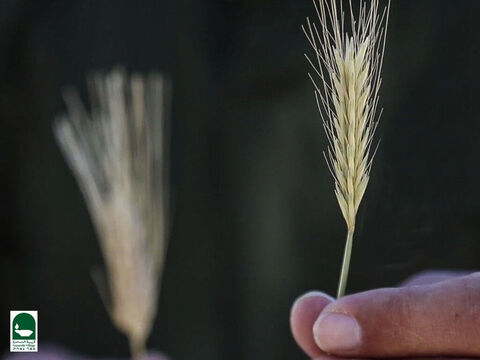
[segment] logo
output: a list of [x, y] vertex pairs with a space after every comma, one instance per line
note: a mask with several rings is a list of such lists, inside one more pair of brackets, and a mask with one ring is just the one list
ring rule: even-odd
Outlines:
[[38, 311], [10, 311], [10, 352], [38, 352]]

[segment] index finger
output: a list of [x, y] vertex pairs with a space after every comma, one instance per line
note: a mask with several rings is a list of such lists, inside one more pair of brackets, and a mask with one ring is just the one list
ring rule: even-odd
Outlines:
[[318, 317], [326, 305], [328, 305], [333, 299], [325, 294], [317, 291], [313, 291], [304, 295], [297, 299], [292, 307], [290, 317], [290, 323], [292, 334], [297, 343], [307, 355], [313, 358], [317, 357], [323, 354], [323, 353], [314, 341], [313, 326]]

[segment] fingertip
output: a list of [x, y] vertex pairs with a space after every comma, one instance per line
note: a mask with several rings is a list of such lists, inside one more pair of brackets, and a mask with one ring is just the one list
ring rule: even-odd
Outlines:
[[313, 325], [322, 311], [328, 304], [334, 300], [333, 298], [326, 294], [318, 291], [311, 291], [298, 298], [294, 303], [291, 310], [290, 321], [291, 330], [294, 338], [298, 344], [307, 355], [313, 358], [323, 354], [316, 344], [313, 333]]
[[[314, 298], [313, 302], [321, 301], [322, 303], [328, 304], [336, 299], [327, 294], [320, 291], [310, 291], [302, 295], [295, 300], [291, 310], [292, 315], [296, 310], [297, 310], [298, 306], [304, 306], [305, 302], [310, 303]], [[325, 305], [322, 305], [322, 309]]]

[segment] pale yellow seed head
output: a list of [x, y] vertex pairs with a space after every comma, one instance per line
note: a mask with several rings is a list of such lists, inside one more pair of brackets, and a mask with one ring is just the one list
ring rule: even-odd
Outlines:
[[163, 266], [166, 248], [166, 201], [164, 141], [164, 104], [166, 84], [161, 75], [153, 74], [146, 77], [136, 75], [129, 77], [123, 70], [115, 70], [106, 75], [98, 74], [91, 79], [92, 110], [88, 112], [75, 92], [66, 92], [65, 98], [69, 113], [60, 118], [55, 127], [55, 135], [84, 195], [92, 219], [97, 231], [106, 266], [106, 284], [101, 284], [99, 290], [110, 294], [103, 300], [115, 326], [129, 338], [133, 354], [137, 355], [144, 349], [156, 312], [159, 281]]
[[336, 0], [314, 0], [320, 23], [319, 28], [308, 20], [304, 31], [315, 53], [313, 60], [307, 56], [320, 82], [310, 76], [315, 86], [315, 94], [329, 142], [327, 161], [331, 172], [335, 180], [335, 192], [340, 208], [349, 230], [354, 230], [357, 212], [368, 185], [371, 163], [373, 156], [370, 151], [377, 120], [378, 91], [381, 83], [380, 72], [382, 63], [385, 37], [384, 24], [386, 28], [388, 16], [388, 7], [382, 14], [378, 13], [379, 0], [360, 1], [359, 19], [355, 19], [352, 8], [350, 9], [351, 21], [350, 36], [345, 30], [343, 9], [337, 7]]

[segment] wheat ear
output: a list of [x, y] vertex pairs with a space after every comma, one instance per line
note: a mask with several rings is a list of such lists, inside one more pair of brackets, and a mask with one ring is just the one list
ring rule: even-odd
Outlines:
[[337, 296], [342, 297], [345, 292], [355, 227], [356, 214], [367, 187], [374, 153], [371, 152], [372, 140], [381, 112], [377, 113], [378, 97], [381, 80], [381, 72], [390, 4], [379, 13], [379, 0], [359, 1], [358, 21], [355, 16], [351, 1], [349, 8], [351, 35], [345, 31], [345, 13], [341, 4], [337, 7], [336, 0], [314, 0], [315, 9], [319, 19], [319, 27], [307, 18], [307, 25], [302, 27], [307, 38], [314, 51], [314, 57], [306, 56], [315, 73], [309, 75], [315, 87], [315, 96], [329, 144], [325, 157], [335, 181], [335, 192], [339, 205], [347, 226], [347, 238]]
[[[152, 74], [147, 77], [136, 75], [129, 77], [119, 68], [108, 74], [97, 74], [90, 79], [91, 113], [87, 112], [75, 90], [66, 92], [65, 97], [68, 113], [60, 118], [55, 125], [54, 131], [60, 147], [80, 186], [98, 235], [105, 262], [109, 289], [110, 301], [104, 298], [105, 304], [115, 326], [127, 336], [133, 357], [138, 359], [143, 356], [156, 311], [159, 282], [163, 266], [166, 248], [166, 158], [164, 150], [164, 118], [166, 83], [160, 74]], [[101, 294], [106, 290], [100, 287]]]

